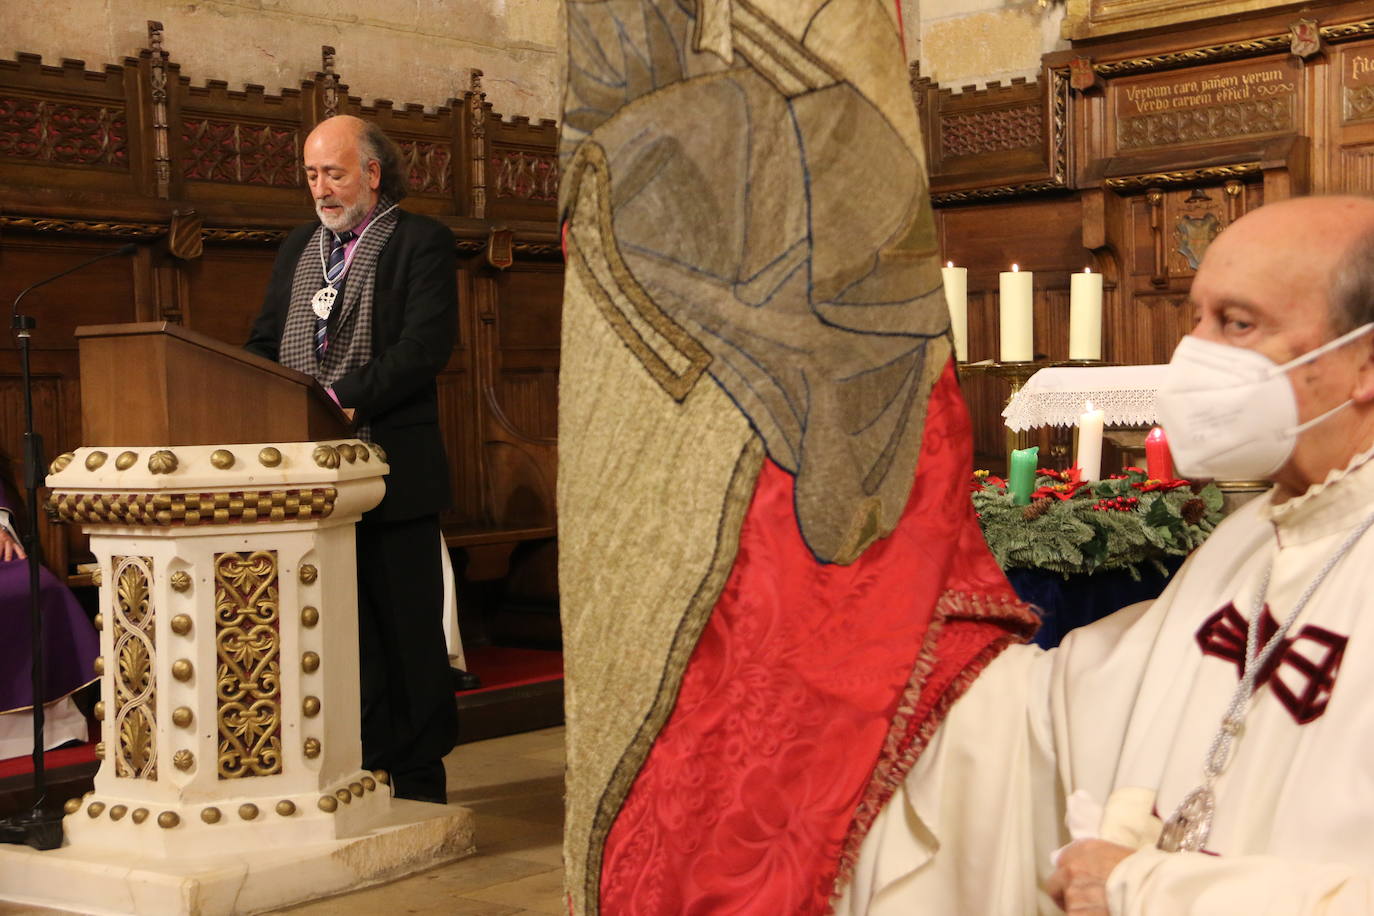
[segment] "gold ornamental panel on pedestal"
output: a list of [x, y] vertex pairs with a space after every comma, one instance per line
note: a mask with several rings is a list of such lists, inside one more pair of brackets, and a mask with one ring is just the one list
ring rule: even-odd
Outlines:
[[277, 553], [273, 551], [220, 553], [215, 555], [216, 611], [218, 756], [217, 771], [220, 780], [282, 773], [280, 650], [281, 652]]
[[153, 573], [151, 557], [115, 556], [111, 559], [114, 571], [113, 620], [113, 653], [116, 665], [113, 675], [115, 703], [114, 731], [117, 737], [115, 761], [115, 776], [156, 780], [155, 630], [155, 610], [150, 592]]

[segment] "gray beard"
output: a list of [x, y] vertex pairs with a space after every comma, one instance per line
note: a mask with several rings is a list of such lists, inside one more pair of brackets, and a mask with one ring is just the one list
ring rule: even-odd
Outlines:
[[355, 205], [346, 208], [337, 217], [327, 218], [321, 210], [321, 202], [316, 201], [316, 211], [321, 223], [332, 232], [339, 233], [350, 229], [360, 223], [370, 208], [366, 199], [358, 201]]

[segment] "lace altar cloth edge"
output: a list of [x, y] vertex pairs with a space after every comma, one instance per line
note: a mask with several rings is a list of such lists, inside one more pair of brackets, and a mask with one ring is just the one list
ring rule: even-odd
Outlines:
[[1105, 423], [1110, 426], [1148, 425], [1156, 420], [1155, 393], [1162, 381], [1166, 365], [1113, 367], [1058, 367], [1041, 369], [1012, 397], [1002, 413], [1008, 428], [1018, 431], [1044, 426], [1075, 426], [1088, 403], [1105, 412]]

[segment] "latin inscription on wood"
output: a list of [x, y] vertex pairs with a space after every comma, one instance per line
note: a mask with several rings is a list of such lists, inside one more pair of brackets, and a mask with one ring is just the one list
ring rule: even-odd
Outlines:
[[1344, 117], [1347, 122], [1374, 120], [1374, 45], [1365, 44], [1347, 48], [1342, 55], [1342, 86]]
[[1212, 143], [1218, 141], [1292, 132], [1297, 129], [1296, 119], [1299, 78], [1297, 65], [1289, 59], [1267, 59], [1118, 80], [1112, 84], [1117, 121], [1115, 134], [1117, 149], [1124, 152]]

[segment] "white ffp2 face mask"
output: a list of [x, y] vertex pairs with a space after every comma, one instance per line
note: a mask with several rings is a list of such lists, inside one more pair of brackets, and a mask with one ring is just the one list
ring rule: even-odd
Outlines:
[[1157, 393], [1156, 409], [1180, 475], [1228, 480], [1253, 480], [1265, 478], [1279, 470], [1292, 454], [1299, 434], [1352, 403], [1351, 399], [1302, 424], [1298, 424], [1296, 398], [1286, 373], [1374, 330], [1374, 324], [1366, 324], [1280, 366], [1254, 350], [1212, 342], [1188, 335], [1180, 342], [1171, 359], [1165, 381]]

